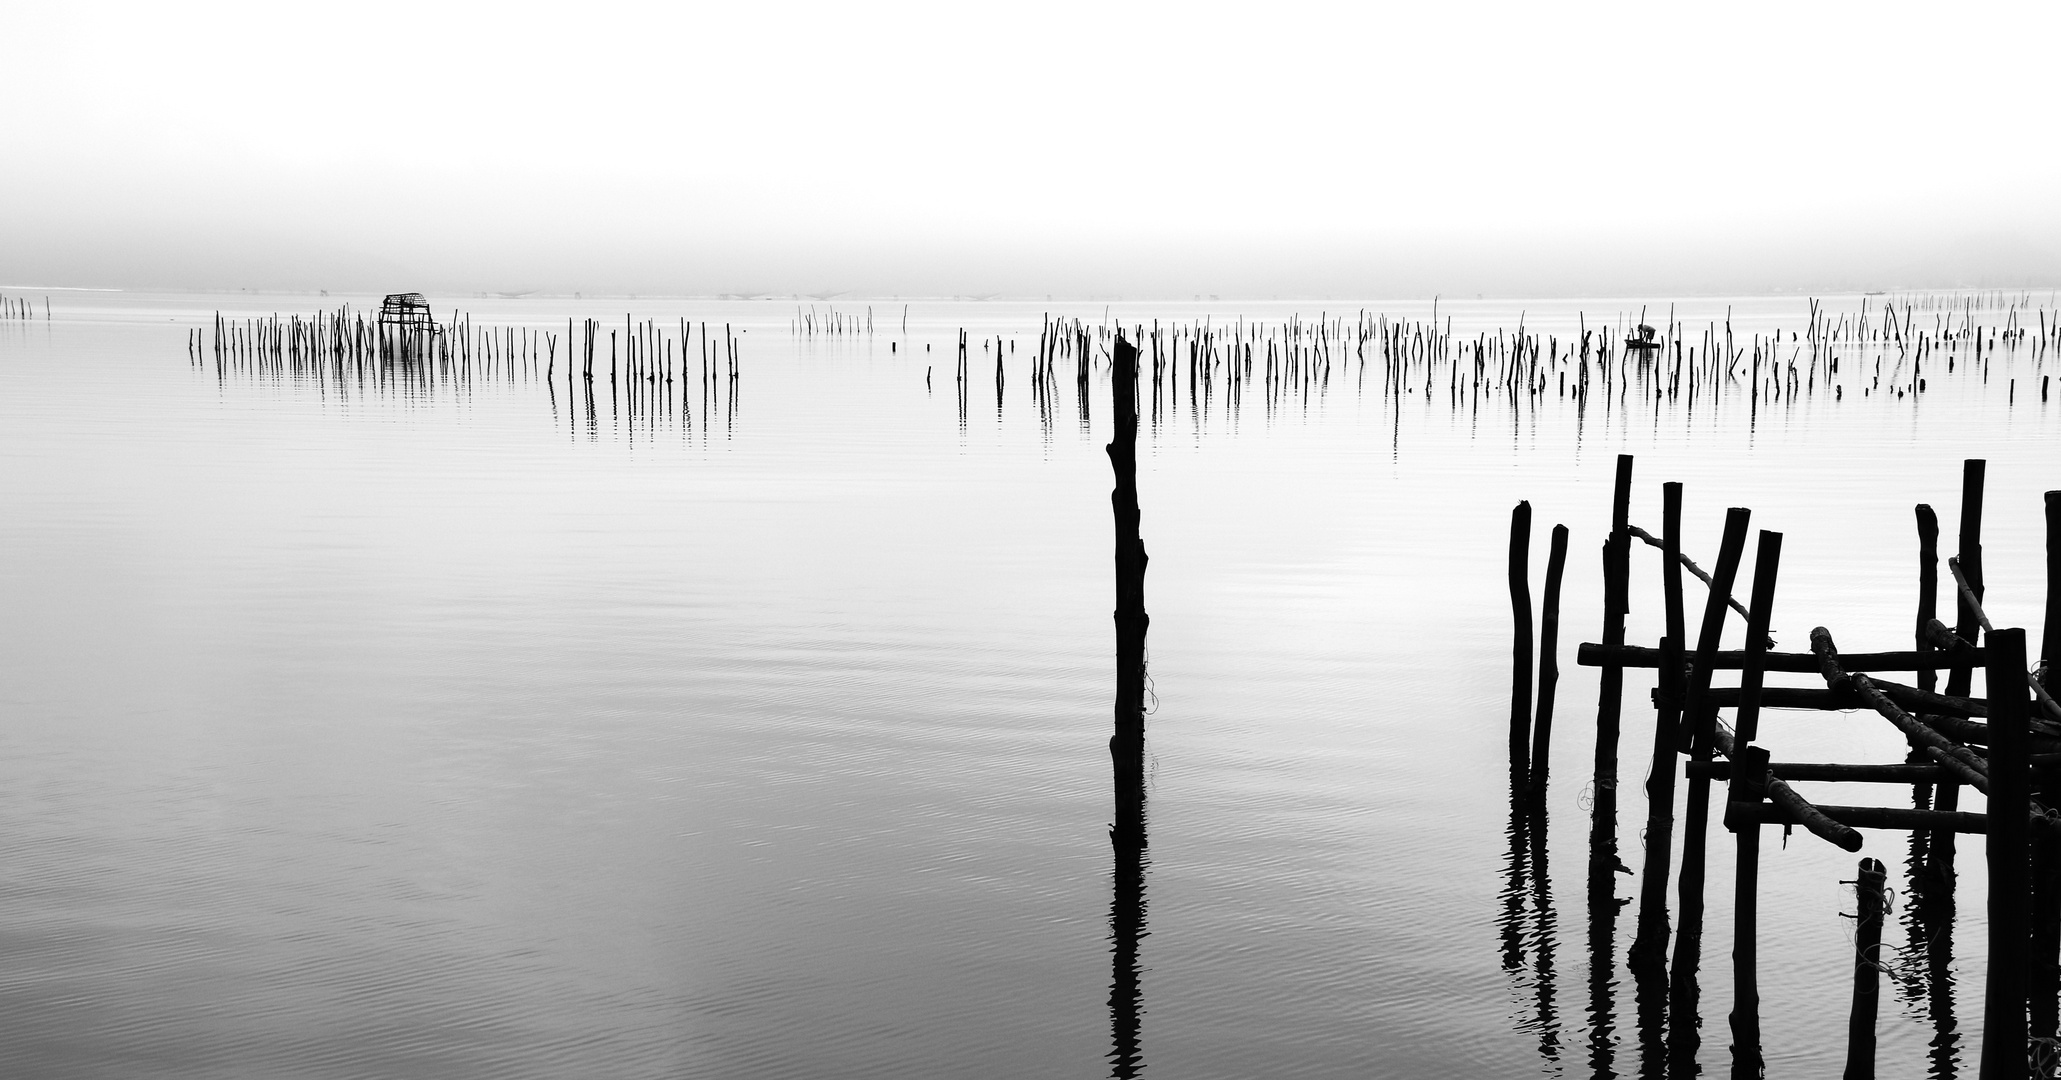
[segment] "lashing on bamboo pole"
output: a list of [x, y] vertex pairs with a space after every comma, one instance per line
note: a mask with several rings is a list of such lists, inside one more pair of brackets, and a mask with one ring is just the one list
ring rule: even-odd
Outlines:
[[1880, 956], [1882, 929], [1886, 907], [1886, 868], [1878, 859], [1862, 858], [1855, 881], [1857, 902], [1852, 1003], [1849, 1016], [1847, 1056], [1842, 1080], [1873, 1080], [1875, 1075], [1876, 1029], [1882, 961]]

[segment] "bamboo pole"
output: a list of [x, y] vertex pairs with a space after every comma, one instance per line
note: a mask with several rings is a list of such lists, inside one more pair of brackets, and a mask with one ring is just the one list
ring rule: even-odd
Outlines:
[[1514, 785], [1521, 790], [1528, 772], [1529, 727], [1531, 714], [1533, 626], [1528, 574], [1528, 563], [1531, 510], [1529, 501], [1520, 501], [1513, 508], [1510, 527], [1508, 558], [1508, 585], [1513, 616], [1512, 669], [1508, 742], [1508, 762]]
[[[1670, 1060], [1676, 1071], [1687, 1072], [1700, 1044], [1697, 981], [1702, 931], [1705, 848], [1709, 809], [1709, 780], [1689, 779], [1681, 865], [1677, 875], [1679, 928], [1675, 936], [1669, 993], [1668, 1039]], [[1742, 554], [1750, 511], [1737, 507], [1729, 509], [1720, 553], [1701, 628], [1696, 663], [1691, 667], [1684, 713], [1691, 732], [1691, 753], [1694, 760], [1709, 761], [1714, 749], [1716, 716], [1706, 703], [1711, 672], [1708, 662], [1717, 650], [1736, 573]]]
[[[1634, 456], [1622, 453], [1617, 457], [1612, 502], [1612, 525], [1603, 548], [1604, 578], [1604, 608], [1603, 645], [1623, 646], [1629, 593], [1629, 544], [1627, 534]], [[1598, 794], [1598, 808], [1607, 804], [1612, 813], [1606, 822], [1600, 809], [1592, 817], [1592, 847], [1604, 841], [1603, 833], [1608, 832], [1607, 847], [1615, 848], [1615, 812], [1618, 777], [1617, 762], [1623, 682], [1623, 668], [1606, 664], [1599, 675], [1596, 735], [1593, 763], [1593, 785]]]
[[2049, 491], [2044, 494], [2046, 537], [2046, 572], [2047, 586], [2040, 660], [2041, 682], [2051, 687], [2054, 669], [2061, 664], [2061, 491]]
[[[1861, 672], [1892, 671], [1915, 671], [1923, 675], [1950, 665], [1938, 649], [1925, 651], [1899, 650], [1844, 654], [1841, 660], [1848, 671]], [[1601, 666], [1608, 663], [1627, 668], [1665, 668], [1664, 649], [1632, 645], [1609, 647], [1596, 643], [1582, 643], [1577, 650], [1577, 664], [1581, 666]], [[1764, 671], [1776, 672], [1815, 673], [1818, 669], [1817, 657], [1809, 652], [1766, 652], [1761, 653]], [[1738, 670], [1745, 666], [1749, 650], [1721, 650], [1713, 656], [1713, 671]], [[1981, 648], [1973, 648], [1972, 658], [1975, 663], [1986, 663]]]
[[1566, 526], [1556, 524], [1552, 530], [1547, 571], [1541, 611], [1535, 717], [1532, 726], [1531, 774], [1529, 780], [1529, 795], [1534, 804], [1542, 806], [1546, 796], [1550, 765], [1550, 743], [1558, 677], [1557, 648], [1560, 596], [1569, 536]]
[[1142, 810], [1144, 797], [1144, 710], [1145, 642], [1149, 619], [1144, 607], [1144, 580], [1148, 559], [1140, 534], [1140, 513], [1136, 477], [1137, 401], [1135, 348], [1119, 336], [1112, 354], [1113, 436], [1107, 448], [1116, 481], [1111, 496], [1115, 533], [1117, 684], [1114, 733], [1110, 741], [1116, 783], [1117, 821], [1112, 833], [1114, 842], [1142, 847], [1146, 841]]
[[[2029, 1036], [2034, 1045], [2047, 1048], [2046, 1060], [2039, 1062], [2042, 1076], [2053, 1073], [2055, 1041], [2061, 1033], [2061, 959], [2061, 837], [2036, 829], [2032, 839], [2032, 922], [2029, 964]], [[2061, 491], [2045, 492], [2047, 589], [2039, 674], [2042, 685], [2055, 682], [2057, 635], [2061, 635]], [[2061, 786], [2061, 771], [2034, 758], [2039, 770], [2040, 800], [2051, 806]]]
[[1765, 656], [1783, 534], [1762, 529], [1759, 537], [1747, 630], [1747, 661], [1742, 673], [1741, 701], [1737, 714], [1734, 747], [1729, 755], [1736, 763], [1727, 805], [1726, 824], [1736, 835], [1734, 972], [1735, 1004], [1731, 1015], [1733, 1074], [1737, 1080], [1757, 1080], [1763, 1073], [1757, 991], [1757, 878], [1759, 851], [1759, 823], [1756, 815], [1768, 789], [1767, 750], [1752, 744], [1757, 732]]
[[[1957, 560], [1967, 573], [1970, 588], [1956, 593], [1957, 620], [1955, 626], [1956, 635], [1972, 646], [1977, 643], [1980, 615], [1977, 606], [1983, 594], [1981, 547], [1981, 520], [1986, 462], [1982, 459], [1967, 459], [1964, 463], [1963, 487]], [[1950, 672], [1945, 693], [1956, 696], [1968, 694], [1972, 679], [1972, 666], [1967, 663], [1956, 663]]]
[[1759, 1080], [1763, 1072], [1757, 980], [1757, 883], [1760, 831], [1759, 811], [1764, 801], [1769, 757], [1764, 748], [1748, 744], [1737, 747], [1727, 800], [1725, 823], [1738, 839], [1735, 871], [1733, 968], [1734, 1004], [1729, 1020], [1732, 1032], [1732, 1076], [1738, 1080]]
[[1854, 987], [1848, 1027], [1849, 1042], [1843, 1080], [1873, 1080], [1875, 1072], [1876, 1036], [1875, 1031], [1879, 1000], [1880, 947], [1886, 903], [1885, 893], [1886, 869], [1878, 859], [1864, 858], [1860, 861], [1856, 882], [1857, 907], [1854, 964]]
[[[1954, 775], [1942, 766], [1922, 763], [1868, 764], [1813, 762], [1777, 762], [1770, 764], [1770, 778], [1786, 781], [1905, 784], [1936, 779], [1941, 776]], [[1730, 763], [1721, 759], [1705, 763], [1691, 763], [1684, 768], [1686, 773], [1705, 776], [1713, 780], [1728, 780], [1732, 773]], [[2061, 765], [2061, 754], [2035, 754], [2030, 758], [2035, 768], [2050, 769]]]
[[2027, 995], [2030, 875], [2028, 871], [2029, 807], [2028, 732], [2029, 708], [2020, 676], [2025, 669], [2025, 637], [2023, 629], [1996, 629], [1989, 636], [1990, 655], [1987, 674], [1991, 704], [1992, 743], [1989, 749], [1989, 831], [1987, 835], [1989, 949], [1980, 1075], [1985, 1080], [2026, 1077], [2027, 1064]]
[[1657, 660], [1661, 670], [1654, 736], [1646, 788], [1649, 807], [1641, 872], [1639, 917], [1629, 960], [1636, 966], [1660, 967], [1666, 958], [1669, 933], [1666, 898], [1673, 830], [1673, 809], [1678, 732], [1683, 692], [1682, 646], [1684, 621], [1681, 574], [1683, 563], [1679, 556], [1683, 489], [1679, 482], [1663, 483], [1663, 586], [1666, 632]]

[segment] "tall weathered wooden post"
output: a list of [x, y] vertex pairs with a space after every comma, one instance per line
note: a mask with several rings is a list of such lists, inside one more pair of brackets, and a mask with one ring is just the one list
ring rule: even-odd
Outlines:
[[1110, 748], [1114, 767], [1116, 820], [1111, 835], [1118, 844], [1143, 845], [1145, 643], [1149, 619], [1144, 607], [1144, 580], [1148, 558], [1140, 534], [1140, 515], [1136, 478], [1136, 448], [1138, 424], [1137, 349], [1120, 335], [1112, 347], [1113, 437], [1107, 448], [1116, 481], [1111, 497], [1114, 521], [1115, 609], [1117, 688]]
[[1683, 488], [1679, 482], [1663, 484], [1663, 587], [1665, 631], [1660, 643], [1661, 665], [1657, 679], [1659, 694], [1652, 754], [1646, 783], [1649, 806], [1640, 889], [1637, 931], [1629, 956], [1634, 969], [1649, 975], [1662, 975], [1666, 963], [1669, 933], [1666, 893], [1670, 867], [1678, 733], [1684, 693], [1683, 656], [1684, 617], [1680, 542]]
[[[2061, 990], [2061, 840], [2044, 828], [2032, 834], [2033, 893], [2028, 1014], [2031, 1040], [2051, 1044], [2061, 1027], [2061, 1003], [2056, 1002]], [[2050, 693], [2061, 688], [2061, 672], [2057, 672], [2057, 661], [2061, 661], [2061, 491], [2045, 492], [2047, 592], [2038, 672], [2041, 683]], [[2052, 767], [2035, 773], [2036, 795], [2050, 807], [2061, 794], [2061, 776]]]
[[1762, 530], [1759, 538], [1747, 628], [1746, 659], [1741, 672], [1741, 697], [1737, 708], [1733, 768], [1725, 822], [1738, 838], [1735, 886], [1734, 979], [1735, 1004], [1730, 1020], [1734, 1037], [1732, 1071], [1735, 1080], [1754, 1080], [1765, 1073], [1760, 1037], [1757, 959], [1757, 912], [1760, 806], [1766, 794], [1769, 758], [1767, 749], [1752, 744], [1757, 734], [1773, 598], [1779, 570], [1782, 533]]
[[[1700, 1041], [1698, 976], [1704, 907], [1704, 889], [1710, 779], [1693, 771], [1688, 778], [1680, 869], [1677, 874], [1679, 925], [1675, 938], [1668, 990], [1668, 1050], [1671, 1072], [1686, 1072], [1694, 1062]], [[1694, 661], [1687, 683], [1683, 720], [1691, 735], [1691, 758], [1698, 764], [1710, 762], [1714, 755], [1716, 714], [1708, 699], [1715, 659], [1745, 541], [1750, 510], [1732, 507], [1728, 512], [1717, 565], [1711, 584]]]
[[1531, 509], [1529, 501], [1520, 501], [1513, 509], [1510, 528], [1508, 558], [1508, 584], [1512, 606], [1514, 629], [1512, 649], [1512, 686], [1510, 710], [1508, 764], [1514, 789], [1523, 789], [1529, 769], [1529, 752], [1532, 697], [1532, 673], [1533, 627], [1528, 568]]
[[1878, 860], [1864, 857], [1860, 862], [1856, 882], [1857, 905], [1854, 966], [1854, 987], [1849, 1019], [1849, 1045], [1843, 1080], [1873, 1080], [1875, 1075], [1876, 1027], [1879, 998], [1880, 949], [1885, 909], [1886, 867]]
[[1110, 749], [1114, 768], [1115, 817], [1111, 832], [1115, 861], [1111, 912], [1112, 978], [1110, 994], [1112, 1076], [1122, 1079], [1142, 1074], [1139, 945], [1145, 933], [1146, 828], [1144, 810], [1144, 699], [1146, 630], [1149, 622], [1143, 602], [1147, 558], [1140, 536], [1140, 514], [1136, 482], [1136, 446], [1138, 422], [1137, 350], [1119, 334], [1112, 348], [1113, 439], [1107, 448], [1116, 481], [1111, 497], [1115, 532], [1115, 562], [1117, 689]]
[[1990, 738], [1986, 849], [1989, 878], [1989, 949], [1980, 1073], [1982, 1080], [2026, 1077], [2027, 1071], [2030, 876], [2029, 869], [2029, 705], [2025, 680], [2025, 631], [1999, 628], [1985, 635]]

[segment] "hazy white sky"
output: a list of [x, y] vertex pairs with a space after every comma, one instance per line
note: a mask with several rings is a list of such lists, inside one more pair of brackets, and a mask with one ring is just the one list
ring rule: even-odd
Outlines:
[[0, 3], [0, 281], [73, 284], [720, 292], [1311, 294], [1802, 287], [2051, 282], [2061, 275], [2061, 156], [2051, 49], [2061, 36], [2061, 5], [1740, 4], [852, 4]]

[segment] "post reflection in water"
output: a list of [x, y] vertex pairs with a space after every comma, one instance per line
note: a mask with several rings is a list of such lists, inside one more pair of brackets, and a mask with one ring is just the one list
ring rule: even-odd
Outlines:
[[1503, 970], [1516, 979], [1524, 967], [1525, 947], [1523, 920], [1528, 862], [1527, 828], [1520, 795], [1513, 793], [1506, 831], [1505, 879], [1500, 897], [1501, 909], [1498, 920]]
[[1507, 845], [1498, 926], [1503, 971], [1510, 977], [1515, 997], [1521, 1002], [1518, 1029], [1536, 1035], [1542, 1062], [1557, 1068], [1563, 1050], [1557, 1002], [1557, 915], [1552, 897], [1548, 865], [1545, 812], [1527, 796], [1524, 771], [1513, 769], [1509, 817], [1506, 827]]
[[1667, 1058], [1666, 1025], [1669, 990], [1667, 974], [1659, 960], [1652, 963], [1632, 963], [1631, 968], [1633, 974], [1636, 1016], [1640, 1049], [1639, 1075], [1647, 1080], [1657, 1080], [1666, 1075]]
[[1613, 957], [1618, 912], [1627, 901], [1615, 896], [1615, 881], [1620, 865], [1616, 833], [1616, 793], [1614, 783], [1598, 783], [1593, 794], [1587, 885], [1589, 970], [1589, 1057], [1592, 1076], [1600, 1080], [1615, 1080], [1615, 973]]
[[1557, 1067], [1562, 1052], [1556, 998], [1556, 980], [1555, 957], [1557, 933], [1557, 918], [1552, 901], [1545, 816], [1542, 807], [1528, 826], [1531, 867], [1534, 926], [1537, 944], [1534, 978], [1537, 997], [1537, 1021], [1540, 1055], [1547, 1064]]
[[1135, 819], [1111, 829], [1114, 868], [1110, 923], [1112, 970], [1109, 998], [1112, 1048], [1109, 1054], [1112, 1078], [1138, 1077], [1144, 1069], [1140, 1037], [1141, 1022], [1139, 944], [1147, 934], [1144, 878], [1149, 859], [1146, 846], [1143, 804], [1141, 799], [1130, 803]]
[[[1915, 1018], [1931, 1023], [1934, 1032], [1928, 1044], [1928, 1076], [1951, 1080], [1959, 1074], [1959, 1036], [1953, 1007], [1952, 932], [1954, 917], [1951, 889], [1936, 885], [1938, 869], [1930, 865], [1931, 853], [1928, 833], [1913, 829], [1908, 836], [1904, 898], [1900, 914], [1907, 933], [1906, 962], [1915, 965], [1922, 957], [1923, 973], [1911, 967], [1891, 972], [1899, 994]], [[1914, 785], [1913, 806], [1920, 810], [1932, 808], [1932, 785]]]

